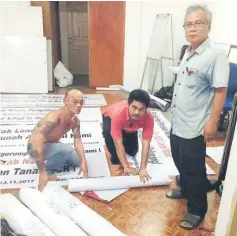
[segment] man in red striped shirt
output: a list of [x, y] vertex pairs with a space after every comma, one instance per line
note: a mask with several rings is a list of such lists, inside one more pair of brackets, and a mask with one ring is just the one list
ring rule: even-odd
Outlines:
[[135, 156], [138, 151], [138, 129], [143, 128], [142, 139], [142, 154], [140, 167], [139, 174], [141, 181], [145, 182], [149, 180], [149, 176], [147, 172], [147, 165], [151, 140], [153, 135], [154, 119], [151, 113], [147, 110], [150, 100], [149, 94], [141, 89], [137, 89], [130, 92], [128, 100], [124, 100], [114, 104], [108, 107], [103, 114], [103, 134], [107, 148], [111, 155], [111, 163], [114, 165], [120, 165], [124, 168], [124, 172], [128, 174], [138, 174], [135, 168], [129, 166], [129, 164], [126, 158], [126, 153], [131, 156]]

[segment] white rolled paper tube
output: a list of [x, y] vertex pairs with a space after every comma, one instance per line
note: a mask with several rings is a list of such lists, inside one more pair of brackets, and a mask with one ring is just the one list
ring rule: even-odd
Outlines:
[[109, 222], [87, 206], [78, 199], [71, 194], [60, 186], [54, 183], [49, 182], [45, 189], [44, 188], [44, 193], [50, 197], [54, 203], [56, 203], [71, 219], [77, 223], [79, 227], [83, 229], [89, 236], [105, 236], [109, 235], [114, 236], [126, 236], [122, 232], [115, 227]]
[[36, 235], [45, 236], [55, 236], [55, 234], [38, 219], [29, 209], [25, 206], [14, 196], [8, 193], [0, 195], [0, 210], [2, 214], [8, 223], [11, 228], [15, 233], [30, 236]]
[[159, 172], [158, 174], [154, 176], [153, 174], [152, 179], [148, 180], [150, 181], [144, 183], [140, 180], [139, 176], [121, 176], [107, 177], [97, 178], [79, 179], [75, 179], [69, 180], [69, 184], [68, 189], [69, 192], [92, 191], [106, 190], [119, 189], [123, 189], [139, 187], [146, 187], [164, 185], [169, 185], [171, 181], [168, 175], [159, 176]]
[[81, 229], [52, 201], [52, 199], [42, 192], [39, 191], [35, 189], [29, 188], [22, 188], [21, 190], [20, 188], [19, 196], [22, 202], [46, 225], [58, 236], [64, 236], [68, 235], [73, 236], [86, 236], [87, 234]]

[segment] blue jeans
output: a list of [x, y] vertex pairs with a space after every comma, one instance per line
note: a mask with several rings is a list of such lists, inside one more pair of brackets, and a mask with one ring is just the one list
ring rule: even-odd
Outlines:
[[[45, 143], [44, 146], [44, 158], [46, 162], [46, 169], [48, 173], [49, 174], [53, 174], [56, 172], [60, 172], [64, 166], [80, 167], [80, 160], [78, 155], [76, 151], [68, 144], [58, 142], [56, 143]], [[27, 149], [27, 150], [29, 154], [32, 158], [35, 158], [35, 155], [32, 144], [28, 144]]]

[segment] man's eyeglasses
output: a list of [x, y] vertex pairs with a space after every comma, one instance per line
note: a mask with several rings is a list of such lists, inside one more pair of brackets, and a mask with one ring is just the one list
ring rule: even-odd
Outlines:
[[68, 99], [70, 101], [74, 104], [77, 105], [78, 104], [83, 105], [84, 104], [84, 100]]
[[196, 29], [200, 29], [204, 28], [205, 22], [197, 22], [193, 23], [187, 23], [182, 26], [186, 29], [191, 29], [193, 25]]

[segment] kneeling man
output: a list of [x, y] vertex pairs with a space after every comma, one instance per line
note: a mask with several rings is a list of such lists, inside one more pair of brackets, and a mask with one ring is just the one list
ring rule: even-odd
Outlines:
[[[57, 180], [55, 173], [61, 170], [63, 166], [68, 165], [75, 167], [80, 167], [80, 171], [83, 171], [84, 178], [88, 176], [87, 163], [85, 158], [84, 149], [81, 139], [80, 132], [80, 123], [77, 116], [80, 112], [83, 104], [83, 95], [78, 89], [70, 89], [65, 93], [64, 102], [65, 106], [58, 110], [49, 113], [39, 121], [34, 129], [30, 138], [29, 139], [27, 149], [30, 156], [35, 160], [39, 170], [39, 189], [41, 192], [47, 184], [48, 180]], [[74, 140], [75, 151], [70, 144], [66, 144], [59, 142], [62, 136], [67, 133], [71, 129], [72, 129]]]
[[135, 168], [130, 167], [128, 162], [126, 158], [126, 153], [132, 156], [136, 155], [138, 151], [138, 129], [143, 128], [142, 139], [142, 152], [141, 163], [139, 173], [140, 179], [144, 182], [149, 179], [149, 176], [146, 169], [148, 160], [150, 146], [150, 142], [152, 138], [153, 134], [154, 123], [154, 119], [151, 113], [147, 110], [150, 100], [149, 94], [143, 90], [137, 89], [130, 92], [128, 100], [124, 100], [114, 104], [108, 107], [103, 114], [103, 134], [107, 148], [111, 155], [111, 163], [114, 165], [122, 165], [126, 174], [138, 174]]

